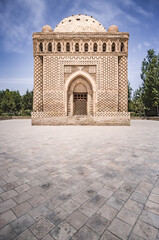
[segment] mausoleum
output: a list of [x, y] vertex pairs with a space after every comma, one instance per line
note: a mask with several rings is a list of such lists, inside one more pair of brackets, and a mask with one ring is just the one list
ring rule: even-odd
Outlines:
[[65, 18], [53, 29], [47, 25], [42, 28], [42, 32], [33, 33], [34, 76], [34, 90], [33, 101], [32, 124], [35, 125], [96, 125], [130, 125], [130, 115], [128, 112], [128, 91], [127, 68], [128, 44], [129, 34], [126, 32], [120, 32], [116, 25], [110, 26], [107, 31], [97, 20], [90, 16], [80, 14]]

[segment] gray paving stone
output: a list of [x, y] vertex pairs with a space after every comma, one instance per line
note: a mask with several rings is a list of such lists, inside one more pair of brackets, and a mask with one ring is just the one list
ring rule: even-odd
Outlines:
[[16, 233], [18, 234], [22, 232], [29, 227], [35, 222], [33, 218], [27, 214], [25, 215], [24, 215], [20, 217], [11, 223], [11, 225]]
[[4, 191], [0, 186], [0, 194], [4, 192]]
[[60, 206], [61, 208], [70, 214], [80, 207], [80, 204], [75, 201], [71, 199], [72, 200], [69, 200]]
[[129, 240], [143, 240], [143, 238], [141, 238], [141, 237], [137, 235], [132, 232], [130, 235]]
[[157, 228], [159, 228], [159, 215], [157, 215], [153, 213], [146, 210], [143, 210], [139, 218], [141, 220], [144, 222], [149, 224]]
[[19, 217], [29, 212], [32, 208], [32, 206], [27, 202], [23, 202], [22, 204], [18, 205], [17, 206], [12, 208], [12, 211], [17, 215], [15, 216]]
[[37, 222], [33, 224], [30, 228], [31, 232], [35, 235], [37, 239], [41, 239], [42, 238], [56, 226], [46, 218], [45, 217], [41, 219]]
[[16, 240], [37, 240], [37, 238], [31, 233], [29, 229], [26, 230], [22, 233], [18, 235], [15, 239]]
[[88, 223], [87, 221], [87, 226], [91, 228], [94, 232], [95, 231], [101, 235], [106, 229], [110, 223], [110, 221], [109, 221], [103, 217], [96, 213], [89, 219]]
[[131, 196], [130, 195], [130, 199], [131, 199], [139, 203], [144, 204], [145, 204], [145, 203], [147, 199], [147, 197], [136, 192], [133, 192]]
[[153, 185], [149, 183], [142, 181], [136, 189], [135, 191], [143, 195], [148, 196], [151, 191], [152, 191]]
[[44, 238], [41, 239], [44, 240], [54, 240], [53, 236], [52, 238], [48, 233]]
[[62, 240], [69, 239], [74, 235], [76, 231], [71, 225], [64, 221], [61, 223], [53, 229], [50, 233], [50, 234], [54, 239], [58, 240]]
[[0, 229], [0, 239], [3, 240], [9, 240], [13, 239], [16, 235], [16, 234], [10, 225], [8, 225]]
[[124, 207], [137, 214], [140, 214], [143, 208], [143, 205], [134, 201], [130, 199], [125, 203]]
[[66, 219], [67, 222], [76, 229], [78, 230], [80, 228], [84, 225], [89, 218], [80, 212], [80, 211], [77, 210], [74, 212], [68, 217]]
[[41, 218], [51, 213], [51, 211], [47, 208], [44, 206], [40, 206], [38, 207], [37, 207], [30, 211], [29, 214], [31, 216], [37, 221]]
[[17, 192], [15, 190], [12, 190], [5, 192], [1, 194], [0, 195], [1, 198], [5, 201], [12, 198], [17, 195]]
[[82, 204], [87, 201], [90, 197], [87, 195], [83, 193], [80, 193], [76, 195], [73, 197], [74, 200], [81, 204]]
[[57, 209], [53, 211], [55, 212], [51, 212], [53, 213], [47, 215], [46, 217], [53, 223], [55, 224], [53, 225], [57, 225], [62, 222], [65, 218], [69, 216], [69, 212], [68, 214], [66, 211], [59, 207], [60, 208], [55, 208]]
[[24, 192], [30, 189], [31, 188], [28, 184], [24, 184], [22, 185], [21, 185], [15, 188], [16, 191], [20, 193]]
[[133, 230], [134, 233], [145, 239], [149, 240], [156, 239], [157, 233], [158, 232], [157, 229], [151, 226], [150, 225], [139, 220], [138, 220]]
[[148, 200], [156, 203], [159, 204], [159, 195], [155, 194], [156, 193], [151, 193], [148, 198]]
[[106, 199], [100, 195], [96, 194], [98, 195], [96, 195], [89, 200], [89, 202], [98, 207], [101, 207], [106, 201]]
[[87, 202], [83, 204], [78, 210], [87, 216], [90, 217], [99, 209], [98, 207], [90, 203], [87, 203]]
[[145, 209], [149, 211], [158, 215], [159, 215], [159, 204], [153, 203], [155, 202], [147, 201], [145, 205]]
[[120, 199], [113, 196], [111, 197], [110, 197], [108, 201], [107, 200], [106, 204], [118, 210], [120, 210], [125, 203], [125, 202]]
[[17, 218], [15, 214], [10, 210], [7, 211], [0, 215], [0, 228], [1, 228], [15, 220]]
[[19, 204], [23, 202], [26, 201], [31, 198], [31, 195], [26, 192], [22, 193], [21, 193], [17, 195], [14, 197], [12, 198]]
[[8, 210], [17, 205], [15, 201], [12, 199], [10, 199], [5, 201], [1, 203], [0, 204], [0, 213], [2, 213]]
[[55, 209], [61, 205], [62, 205], [63, 201], [59, 200], [57, 197], [53, 197], [55, 198], [52, 198], [47, 201], [43, 204], [45, 206], [49, 209], [53, 211]]
[[100, 236], [100, 235], [91, 229], [86, 226], [82, 227], [71, 239], [72, 240], [87, 240], [85, 239], [90, 240], [98, 240]]
[[5, 191], [9, 191], [17, 187], [17, 184], [14, 182], [6, 184], [2, 187], [4, 190]]
[[159, 187], [157, 188], [158, 187], [154, 187], [152, 190], [152, 192], [159, 195]]
[[115, 234], [116, 235], [120, 238], [124, 240], [127, 240], [132, 228], [131, 226], [124, 222], [116, 218], [111, 222], [111, 223], [109, 227], [108, 226], [108, 230]]
[[106, 230], [103, 234], [101, 238], [99, 239], [102, 240], [120, 240], [120, 238], [119, 238], [110, 232]]
[[129, 210], [125, 208], [122, 208], [118, 214], [117, 213], [117, 218], [118, 218], [132, 226], [134, 225], [138, 217], [138, 215]]
[[105, 204], [99, 209], [98, 213], [105, 218], [110, 221], [112, 221], [115, 216], [118, 212], [117, 210]]
[[30, 198], [28, 202], [34, 207], [37, 207], [43, 203], [46, 202], [46, 198], [42, 195], [41, 194], [37, 195], [31, 198], [31, 200]]
[[113, 192], [105, 188], [101, 189], [99, 192], [98, 190], [98, 194], [102, 196], [106, 199], [108, 199], [111, 195], [112, 197]]

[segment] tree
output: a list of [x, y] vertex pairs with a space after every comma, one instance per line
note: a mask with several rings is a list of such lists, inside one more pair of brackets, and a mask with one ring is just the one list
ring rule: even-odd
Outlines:
[[146, 58], [145, 57], [142, 63], [142, 70], [141, 77], [143, 81], [142, 90], [143, 88], [142, 96], [143, 102], [145, 106], [146, 111], [146, 115], [159, 115], [159, 55], [156, 55], [154, 50], [153, 49], [149, 49]]
[[145, 111], [145, 108], [142, 97], [142, 91], [143, 91], [142, 87], [138, 86], [140, 87], [134, 92], [133, 99], [133, 111], [137, 114], [135, 115], [140, 115], [140, 116], [144, 115]]
[[133, 109], [132, 94], [132, 92], [133, 90], [130, 85], [130, 82], [128, 82], [128, 112], [131, 112]]
[[30, 91], [30, 93], [28, 89], [24, 95], [23, 94], [22, 101], [22, 105], [24, 110], [28, 110], [32, 111], [33, 105], [33, 91]]

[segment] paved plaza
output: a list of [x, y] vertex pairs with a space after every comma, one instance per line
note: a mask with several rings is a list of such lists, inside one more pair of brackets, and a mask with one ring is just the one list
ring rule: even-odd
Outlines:
[[13, 239], [20, 240], [34, 240], [38, 239], [47, 240], [120, 240], [118, 239], [141, 240], [145, 239], [154, 240], [159, 239], [159, 122], [155, 121], [139, 120], [131, 120], [131, 127], [93, 126], [37, 126], [31, 127], [31, 120], [8, 120], [4, 121], [0, 121], [0, 240], [7, 240]]

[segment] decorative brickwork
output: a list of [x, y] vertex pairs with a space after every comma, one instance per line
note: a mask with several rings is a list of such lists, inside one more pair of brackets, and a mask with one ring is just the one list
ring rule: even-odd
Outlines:
[[119, 77], [118, 89], [119, 93], [118, 102], [118, 108], [119, 112], [127, 112], [128, 110], [128, 88], [127, 71], [127, 57], [125, 56], [121, 57], [119, 57], [119, 75], [118, 79]]
[[43, 111], [43, 57], [41, 56], [35, 56], [34, 59], [34, 87], [33, 104], [33, 110], [34, 112], [39, 111]]
[[[41, 124], [54, 124], [57, 120], [62, 123], [71, 124], [70, 119], [77, 115], [84, 115], [89, 117], [87, 122], [91, 121], [92, 124], [101, 123], [103, 117], [103, 124], [110, 123], [117, 123], [117, 118], [119, 118], [119, 124], [124, 126], [124, 121], [128, 125], [130, 117], [127, 111], [128, 94], [127, 71], [128, 40], [129, 36], [128, 33], [120, 33], [117, 26], [110, 26], [107, 32], [99, 22], [91, 17], [79, 15], [64, 19], [54, 31], [47, 25], [42, 28], [42, 33], [33, 33], [33, 40], [34, 68], [34, 100], [32, 118], [33, 124], [38, 122], [38, 117]], [[93, 117], [98, 120], [92, 120]], [[58, 118], [55, 120], [52, 118]], [[70, 31], [70, 29], [75, 29]]]

